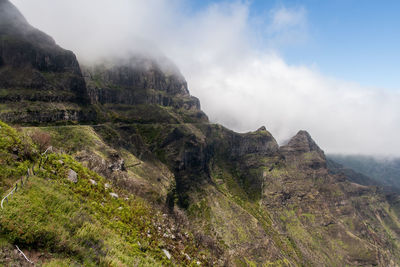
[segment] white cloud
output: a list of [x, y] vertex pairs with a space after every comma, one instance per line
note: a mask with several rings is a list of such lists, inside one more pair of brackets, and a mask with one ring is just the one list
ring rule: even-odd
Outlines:
[[269, 43], [276, 46], [288, 44], [299, 43], [306, 41], [308, 37], [308, 31], [307, 13], [304, 7], [291, 8], [291, 9], [281, 6], [281, 7], [274, 9], [270, 11], [270, 19], [269, 23], [267, 27], [266, 33], [269, 39]]
[[306, 18], [306, 10], [302, 7], [295, 9], [289, 9], [285, 7], [280, 7], [280, 8], [272, 10], [271, 13], [272, 17], [272, 21], [270, 25], [269, 26], [270, 29], [274, 31], [279, 31], [286, 30], [289, 28], [303, 27], [306, 23], [307, 19]]
[[247, 3], [239, 1], [232, 3], [213, 4], [206, 8], [195, 12], [191, 11], [187, 1], [179, 0], [117, 0], [113, 1], [103, 0], [37, 0], [33, 1], [13, 0], [32, 24], [50, 34], [63, 46], [76, 52], [79, 58], [87, 61], [105, 55], [123, 53], [133, 50], [161, 51], [174, 60], [188, 80], [191, 93], [200, 98], [203, 108], [211, 119], [239, 131], [254, 130], [264, 124], [281, 142], [293, 135], [300, 129], [308, 130], [322, 149], [331, 153], [351, 153], [400, 155], [400, 141], [398, 137], [400, 130], [400, 94], [395, 92], [363, 87], [356, 84], [326, 77], [313, 67], [288, 65], [273, 48], [278, 44], [296, 42], [307, 38], [307, 11], [303, 8], [292, 8], [282, 7], [271, 11], [265, 34], [270, 41], [271, 47], [260, 49], [255, 40], [259, 29], [255, 29], [249, 14], [249, 7]]

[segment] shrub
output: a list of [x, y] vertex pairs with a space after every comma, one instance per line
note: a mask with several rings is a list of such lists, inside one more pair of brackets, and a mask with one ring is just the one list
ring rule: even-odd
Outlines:
[[37, 145], [40, 152], [44, 152], [50, 145], [51, 141], [51, 135], [48, 133], [40, 131], [36, 131], [31, 134], [31, 138], [33, 142]]

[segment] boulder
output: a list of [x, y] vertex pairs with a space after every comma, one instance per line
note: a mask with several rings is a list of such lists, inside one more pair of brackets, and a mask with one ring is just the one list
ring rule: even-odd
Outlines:
[[78, 182], [78, 178], [77, 174], [74, 170], [70, 169], [68, 172], [68, 177], [67, 179], [73, 183], [77, 183]]
[[171, 254], [169, 253], [170, 252], [165, 249], [162, 249], [162, 250], [168, 259], [171, 259]]

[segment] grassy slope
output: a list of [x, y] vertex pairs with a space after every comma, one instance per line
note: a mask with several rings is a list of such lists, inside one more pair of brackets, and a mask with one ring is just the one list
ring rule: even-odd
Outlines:
[[[190, 235], [179, 243], [164, 233], [163, 217], [152, 209], [145, 201], [125, 191], [112, 188], [106, 189], [104, 178], [84, 167], [70, 156], [63, 154], [50, 154], [43, 168], [36, 170], [37, 175], [30, 178], [27, 184], [14, 195], [0, 215], [1, 252], [11, 251], [11, 244], [17, 244], [33, 257], [40, 253], [44, 255], [40, 260], [46, 265], [57, 266], [76, 264], [83, 264], [87, 266], [109, 265], [116, 266], [132, 266], [136, 264], [151, 266], [168, 265], [177, 262], [191, 264], [184, 252], [193, 260], [200, 255]], [[1, 183], [2, 195], [26, 172], [26, 168], [39, 158], [36, 147], [27, 139], [10, 127], [0, 122]], [[66, 179], [69, 169], [76, 171], [79, 179], [76, 185]], [[173, 255], [173, 261], [167, 259], [162, 249], [166, 249]], [[120, 196], [117, 200], [110, 196], [110, 192], [115, 192]], [[96, 185], [92, 184], [89, 179], [96, 181]]]

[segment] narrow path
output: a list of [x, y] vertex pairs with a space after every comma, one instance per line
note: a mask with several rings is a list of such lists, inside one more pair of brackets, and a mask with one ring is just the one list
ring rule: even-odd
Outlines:
[[[5, 209], [3, 205], [5, 200], [8, 204], [8, 199], [12, 197], [15, 191], [16, 193], [18, 189], [18, 184], [20, 184], [20, 188], [22, 189], [24, 184], [24, 179], [25, 177], [25, 184], [27, 183], [30, 176], [30, 174], [35, 175], [34, 169], [35, 165], [35, 162], [33, 162], [32, 167], [27, 169], [27, 175], [24, 177], [21, 177], [20, 181], [17, 181], [10, 192], [2, 199], [1, 204], [1, 209]], [[24, 258], [24, 259], [30, 263], [30, 264], [35, 265], [34, 262], [29, 259], [17, 245], [15, 245], [15, 246], [19, 252]], [[43, 157], [44, 156], [50, 151], [52, 151], [52, 146], [50, 146], [41, 154], [39, 166], [38, 166], [40, 169]]]
[[[14, 186], [13, 186], [11, 191], [1, 200], [1, 208], [4, 209], [4, 207], [3, 205], [5, 200], [8, 204], [8, 198], [11, 198], [15, 191], [16, 193], [18, 189], [18, 184], [20, 184], [20, 188], [23, 188], [24, 182], [24, 177], [20, 177], [22, 178], [16, 182]], [[25, 178], [25, 183], [27, 182], [30, 175], [29, 167], [27, 170], [27, 176]], [[34, 166], [34, 164], [33, 164], [31, 168], [35, 167]], [[33, 169], [32, 171], [32, 175], [34, 173]]]

